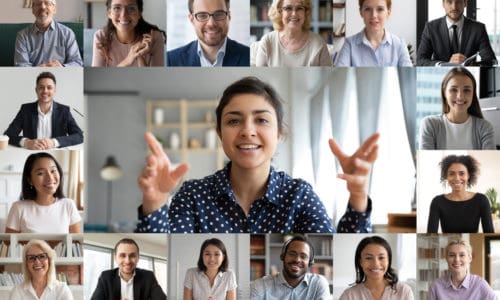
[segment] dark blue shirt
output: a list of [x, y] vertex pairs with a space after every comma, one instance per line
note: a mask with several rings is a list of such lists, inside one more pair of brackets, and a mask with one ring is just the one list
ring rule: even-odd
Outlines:
[[[333, 233], [335, 230], [323, 204], [313, 190], [310, 184], [301, 179], [294, 179], [283, 172], [277, 172], [271, 167], [268, 181], [264, 195], [252, 203], [247, 217], [237, 202], [229, 181], [230, 163], [223, 169], [202, 179], [186, 181], [174, 196], [170, 209], [165, 205], [158, 210], [148, 215], [142, 215], [142, 205], [139, 209], [139, 221], [136, 231], [141, 232], [201, 233]], [[349, 207], [337, 226], [339, 232], [371, 232], [370, 214], [371, 210], [371, 202], [369, 198], [367, 212], [358, 212]]]

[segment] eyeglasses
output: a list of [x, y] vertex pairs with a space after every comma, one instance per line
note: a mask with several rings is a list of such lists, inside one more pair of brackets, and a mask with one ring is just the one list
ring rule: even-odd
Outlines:
[[35, 263], [37, 259], [41, 262], [43, 262], [47, 260], [48, 258], [48, 254], [46, 253], [40, 253], [42, 254], [34, 255], [26, 255], [26, 257], [27, 261], [31, 263]]
[[291, 6], [285, 6], [281, 8], [281, 11], [285, 12], [289, 14], [291, 14], [293, 12], [299, 13], [303, 13], [308, 9], [304, 6], [293, 6], [289, 5]]
[[300, 257], [300, 259], [305, 260], [309, 260], [309, 258], [306, 254], [302, 253], [300, 253], [300, 254], [294, 251], [287, 251], [286, 254], [286, 256], [293, 258], [294, 258]]
[[221, 21], [225, 20], [228, 14], [228, 12], [227, 11], [219, 10], [211, 14], [207, 12], [199, 12], [194, 14], [194, 18], [195, 17], [197, 21], [202, 22], [206, 22], [208, 21], [210, 17], [212, 17], [214, 21]]
[[46, 6], [48, 7], [54, 5], [56, 4], [52, 1], [35, 1], [37, 2], [33, 2], [33, 7], [40, 8], [38, 7]]
[[124, 6], [120, 5], [121, 4], [111, 5], [111, 10], [112, 14], [116, 16], [120, 15], [123, 9], [125, 9], [125, 12], [129, 15], [133, 15], [138, 14], [139, 10], [137, 5], [136, 4], [132, 4]]

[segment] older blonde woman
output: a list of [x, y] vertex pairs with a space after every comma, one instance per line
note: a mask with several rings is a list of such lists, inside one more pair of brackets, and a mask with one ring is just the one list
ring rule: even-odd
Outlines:
[[256, 54], [256, 66], [265, 66], [276, 67], [285, 66], [289, 67], [310, 66], [332, 66], [332, 60], [329, 55], [327, 45], [321, 36], [315, 33], [309, 31], [311, 18], [312, 8], [311, 0], [273, 0], [268, 14], [273, 23], [273, 26], [275, 30], [263, 36], [259, 42]]
[[479, 276], [470, 274], [470, 264], [472, 260], [472, 248], [468, 241], [458, 239], [449, 241], [445, 249], [446, 253], [446, 258], [448, 265], [448, 273], [437, 279], [433, 282], [428, 295], [428, 300], [448, 299], [463, 300], [473, 299], [492, 300], [497, 300], [495, 293], [484, 279]]
[[39, 240], [31, 240], [24, 246], [22, 270], [24, 277], [24, 282], [15, 286], [11, 292], [9, 299], [14, 300], [73, 300], [71, 292], [66, 284], [56, 280], [55, 263], [56, 253], [45, 241]]

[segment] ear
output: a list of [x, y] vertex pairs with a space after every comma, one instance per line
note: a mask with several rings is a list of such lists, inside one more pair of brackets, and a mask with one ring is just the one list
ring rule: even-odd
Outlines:
[[188, 17], [190, 22], [194, 27], [195, 23], [194, 25], [195, 20], [194, 16], [192, 14], [188, 14]]
[[392, 12], [392, 9], [388, 9], [388, 16], [390, 16]]
[[228, 14], [227, 17], [229, 23], [231, 20], [231, 13], [228, 9]]

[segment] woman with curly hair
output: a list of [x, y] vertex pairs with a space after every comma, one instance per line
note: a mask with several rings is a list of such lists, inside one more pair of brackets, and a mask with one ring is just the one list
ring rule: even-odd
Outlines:
[[143, 8], [143, 0], [107, 0], [106, 5], [108, 20], [107, 24], [104, 28], [97, 31], [94, 36], [92, 66], [113, 66], [117, 67], [138, 66], [164, 66], [165, 62], [165, 47], [166, 37], [165, 32], [159, 29], [158, 26], [146, 22], [142, 16]]
[[356, 281], [355, 285], [344, 291], [339, 300], [372, 300], [376, 299], [393, 300], [413, 300], [414, 298], [410, 287], [404, 283], [398, 282], [398, 277], [395, 270], [392, 267], [392, 251], [388, 242], [383, 238], [379, 236], [371, 236], [361, 240], [356, 249], [355, 254]]
[[427, 229], [427, 233], [437, 233], [439, 224], [441, 224], [442, 233], [473, 233], [478, 232], [479, 223], [480, 219], [484, 233], [490, 233], [494, 232], [491, 216], [491, 210], [488, 199], [484, 194], [468, 191], [467, 189], [476, 184], [479, 173], [479, 164], [476, 159], [469, 155], [448, 155], [440, 162], [441, 170], [441, 183], [449, 185], [451, 189], [450, 193], [439, 195], [434, 198], [431, 203]]

